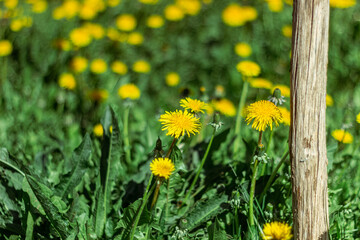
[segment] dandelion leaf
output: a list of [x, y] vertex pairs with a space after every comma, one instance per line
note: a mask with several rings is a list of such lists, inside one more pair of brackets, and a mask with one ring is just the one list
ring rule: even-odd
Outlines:
[[208, 228], [209, 240], [227, 240], [228, 238], [226, 233], [221, 227], [217, 218], [216, 218], [214, 222]]

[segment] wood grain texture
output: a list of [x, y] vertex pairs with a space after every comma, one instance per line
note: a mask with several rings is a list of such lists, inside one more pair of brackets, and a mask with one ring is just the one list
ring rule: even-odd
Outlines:
[[326, 137], [325, 123], [328, 50], [329, 12], [329, 0], [294, 0], [293, 19], [292, 54], [291, 67], [291, 109], [290, 150], [292, 177], [294, 240], [309, 240], [328, 239], [329, 222], [328, 217], [327, 172]]

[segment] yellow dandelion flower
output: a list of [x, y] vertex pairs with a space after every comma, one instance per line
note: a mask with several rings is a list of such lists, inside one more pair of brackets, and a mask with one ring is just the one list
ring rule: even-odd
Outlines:
[[139, 88], [134, 84], [124, 84], [126, 85], [122, 85], [118, 90], [118, 95], [123, 99], [129, 98], [130, 99], [135, 100], [139, 98], [141, 93], [140, 92]]
[[140, 2], [144, 4], [154, 5], [158, 3], [158, 0], [137, 0]]
[[266, 79], [262, 78], [252, 78], [247, 81], [249, 82], [251, 87], [256, 88], [272, 89], [273, 84], [272, 83], [272, 82]]
[[7, 40], [0, 40], [0, 57], [5, 56], [6, 56], [10, 55], [13, 49], [11, 42]]
[[290, 126], [291, 119], [290, 118], [290, 112], [287, 108], [283, 107], [278, 107], [278, 108], [280, 111], [282, 116], [282, 120], [281, 122], [288, 126]]
[[136, 18], [133, 15], [129, 14], [125, 14], [118, 16], [116, 20], [116, 24], [119, 30], [124, 31], [130, 31], [134, 30], [137, 24]]
[[43, 0], [38, 0], [40, 1], [35, 1], [32, 5], [32, 12], [36, 13], [40, 13], [44, 12], [47, 8], [47, 2]]
[[111, 7], [115, 7], [120, 4], [121, 0], [107, 0], [107, 5]]
[[79, 56], [77, 56], [73, 58], [70, 63], [70, 66], [73, 71], [77, 73], [80, 73], [85, 71], [88, 65], [88, 60], [86, 58]]
[[92, 72], [96, 74], [101, 74], [107, 71], [107, 64], [103, 59], [97, 58], [99, 59], [95, 59], [91, 62], [90, 67], [91, 72]]
[[194, 134], [199, 133], [199, 130], [201, 126], [199, 119], [189, 112], [180, 110], [177, 110], [173, 112], [167, 112], [167, 111], [163, 114], [161, 115], [159, 120], [163, 126], [162, 129], [163, 131], [167, 130], [167, 134], [165, 135], [169, 135], [173, 137], [178, 138], [186, 133], [190, 138], [190, 134]]
[[180, 81], [180, 77], [178, 73], [174, 72], [169, 72], [166, 76], [165, 78], [166, 82], [167, 85], [173, 87], [173, 86], [177, 86], [178, 85]]
[[196, 113], [200, 113], [198, 112], [204, 113], [203, 109], [204, 110], [205, 110], [207, 106], [207, 104], [201, 101], [196, 99], [192, 99], [188, 97], [184, 99], [181, 99], [180, 102], [180, 106], [184, 108], [185, 110], [189, 110], [191, 112]]
[[158, 15], [152, 15], [148, 17], [147, 22], [147, 26], [151, 28], [159, 28], [163, 26], [164, 24], [164, 18], [163, 20], [162, 16]]
[[274, 221], [276, 222], [267, 223], [264, 225], [262, 239], [265, 240], [290, 240], [292, 237], [291, 230], [291, 226], [285, 223], [278, 222]]
[[335, 129], [337, 130], [332, 131], [331, 135], [332, 135], [334, 139], [345, 144], [351, 144], [353, 141], [353, 136], [349, 132], [342, 129]]
[[90, 44], [92, 40], [92, 38], [88, 31], [86, 29], [82, 28], [75, 28], [77, 29], [73, 29], [70, 33], [70, 39], [73, 44], [78, 47], [84, 47]]
[[96, 124], [93, 128], [93, 132], [96, 137], [102, 137], [103, 135], [103, 128], [101, 124], [99, 123], [100, 124]]
[[17, 7], [18, 3], [18, 0], [4, 0], [4, 6], [9, 9], [13, 9]]
[[127, 42], [132, 45], [139, 45], [143, 43], [144, 39], [142, 34], [138, 32], [133, 32], [128, 35]]
[[149, 63], [147, 61], [143, 60], [138, 60], [140, 61], [136, 61], [133, 65], [133, 67], [132, 67], [135, 72], [142, 73], [147, 73], [151, 71], [151, 67]]
[[12, 20], [10, 24], [10, 28], [13, 32], [17, 32], [21, 30], [24, 27], [23, 22], [21, 19], [16, 19]]
[[330, 7], [337, 8], [348, 8], [353, 6], [356, 5], [356, 0], [330, 0]]
[[219, 113], [226, 115], [224, 116], [232, 117], [236, 115], [236, 109], [234, 104], [229, 100], [225, 98], [223, 98], [219, 100], [213, 100], [212, 103], [213, 106], [216, 111], [221, 112]]
[[199, 12], [201, 8], [201, 4], [200, 1], [196, 0], [176, 0], [176, 5], [180, 7], [186, 14], [193, 15], [197, 15]]
[[153, 174], [153, 175], [167, 179], [168, 179], [171, 174], [175, 169], [174, 163], [168, 158], [155, 158], [150, 164], [150, 169]]
[[168, 5], [164, 10], [164, 14], [166, 19], [170, 21], [179, 21], [184, 18], [184, 13], [182, 9], [176, 5]]
[[74, 76], [70, 73], [62, 73], [59, 78], [58, 81], [59, 86], [66, 89], [73, 90], [76, 86], [76, 82]]
[[248, 21], [252, 21], [256, 19], [257, 17], [257, 12], [255, 8], [247, 6], [243, 7], [235, 3], [232, 3], [225, 8], [222, 13], [222, 18], [223, 22], [229, 26], [234, 27], [242, 26], [243, 25]]
[[286, 25], [282, 27], [282, 34], [286, 37], [291, 38], [292, 36], [292, 26], [290, 25]]
[[271, 90], [270, 93], [272, 94], [277, 87], [281, 92], [281, 95], [285, 97], [290, 97], [290, 88], [288, 86], [284, 85], [280, 85], [282, 84], [278, 85], [274, 85]]
[[259, 75], [261, 71], [260, 67], [257, 63], [250, 61], [242, 61], [238, 63], [236, 67], [238, 71], [239, 72], [245, 77], [255, 77]]
[[360, 112], [356, 117], [356, 120], [359, 124], [360, 122]]
[[240, 42], [235, 45], [235, 53], [241, 57], [247, 57], [251, 55], [252, 51], [251, 46], [249, 44], [242, 42]]
[[88, 96], [91, 100], [99, 102], [101, 102], [107, 99], [109, 95], [108, 91], [103, 89], [94, 89], [96, 90], [92, 90], [88, 92]]
[[85, 2], [81, 7], [79, 10], [79, 17], [82, 19], [89, 20], [93, 19], [97, 16], [98, 12], [91, 3]]
[[100, 39], [104, 37], [105, 35], [105, 31], [103, 27], [99, 24], [93, 23], [85, 23], [83, 27], [87, 30], [90, 35], [95, 39]]
[[327, 94], [326, 97], [326, 106], [333, 106], [334, 102], [333, 98], [331, 96]]
[[261, 100], [256, 102], [249, 105], [246, 109], [246, 113], [247, 113], [245, 121], [246, 121], [249, 125], [253, 119], [254, 121], [251, 127], [259, 131], [265, 131], [265, 129], [269, 126], [271, 131], [272, 130], [272, 126], [274, 122], [277, 127], [282, 120], [282, 118], [281, 113], [277, 106], [273, 103], [269, 101], [263, 100]]
[[71, 50], [71, 45], [70, 41], [63, 39], [57, 39], [53, 42], [53, 46], [58, 49], [65, 51], [67, 51]]
[[121, 61], [115, 60], [117, 61], [115, 61], [111, 64], [111, 68], [114, 73], [116, 73], [120, 75], [125, 75], [127, 73], [128, 69], [126, 64]]
[[270, 10], [270, 11], [275, 12], [281, 12], [283, 9], [283, 1], [281, 0], [266, 0], [268, 4], [268, 6]]

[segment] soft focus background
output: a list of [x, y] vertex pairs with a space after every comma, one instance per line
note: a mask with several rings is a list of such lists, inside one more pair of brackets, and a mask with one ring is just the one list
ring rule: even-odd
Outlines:
[[[284, 122], [273, 131], [268, 153], [272, 163], [262, 170], [259, 182], [266, 181], [277, 163], [286, 151], [290, 119], [289, 113], [292, 6], [292, 0], [240, 1], [218, 0], [0, 0], [0, 146], [7, 149], [10, 154], [43, 178], [50, 187], [56, 187], [61, 181], [61, 176], [68, 171], [65, 159], [70, 159], [73, 150], [79, 145], [86, 133], [90, 133], [93, 144], [92, 160], [79, 194], [92, 202], [93, 179], [99, 174], [94, 167], [99, 156], [103, 132], [100, 120], [109, 104], [115, 111], [122, 135], [124, 109], [130, 107], [129, 132], [133, 169], [126, 172], [113, 200], [116, 210], [105, 235], [110, 239], [117, 234], [109, 226], [116, 225], [119, 217], [117, 213], [142, 196], [149, 172], [148, 164], [158, 136], [163, 140], [163, 145], [166, 150], [171, 139], [165, 135], [158, 120], [163, 112], [178, 109], [180, 98], [189, 97], [209, 103], [201, 134], [184, 140], [184, 169], [195, 172], [212, 131], [206, 124], [210, 122], [215, 111], [220, 112], [223, 125], [218, 136], [217, 145], [204, 168], [198, 188], [199, 194], [193, 201], [213, 196], [218, 186], [223, 184], [229, 194], [250, 179], [249, 148], [257, 139], [257, 133], [242, 121], [242, 140], [239, 153], [232, 153], [231, 146], [236, 118], [240, 99], [245, 81], [249, 82], [249, 88], [246, 92], [246, 105], [258, 100], [267, 99], [275, 88], [279, 88], [286, 101], [282, 107]], [[330, 232], [332, 239], [360, 239], [360, 151], [360, 5], [354, 0], [331, 0], [327, 97], [327, 139], [329, 167]], [[0, 168], [0, 237], [24, 236], [27, 228], [24, 224], [26, 203], [21, 194], [21, 176], [5, 168]], [[276, 220], [291, 223], [291, 191], [289, 161], [281, 167], [272, 189], [264, 202], [259, 202], [257, 214], [260, 228], [266, 222]], [[56, 233], [44, 224], [44, 218], [34, 216], [34, 239], [56, 238]], [[261, 74], [248, 79], [237, 66], [240, 61], [252, 61], [261, 67]], [[221, 228], [230, 236], [234, 236], [231, 225], [231, 209], [218, 216]], [[208, 239], [206, 221], [189, 232], [190, 239]], [[126, 99], [129, 90], [120, 90], [125, 84], [135, 84], [141, 93], [132, 100]], [[167, 229], [167, 236], [173, 236], [176, 224]], [[248, 228], [245, 217], [240, 223], [244, 232]], [[265, 139], [269, 139], [271, 132], [265, 132]], [[183, 173], [187, 177], [192, 177], [191, 173]], [[221, 177], [211, 177], [216, 173]]]

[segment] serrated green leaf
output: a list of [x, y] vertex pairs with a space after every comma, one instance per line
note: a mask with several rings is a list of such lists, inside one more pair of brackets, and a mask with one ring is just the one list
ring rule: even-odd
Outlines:
[[[97, 194], [96, 213], [96, 217], [94, 223], [97, 236], [102, 237], [106, 221], [106, 216], [111, 210], [110, 206], [110, 202], [111, 192], [115, 185], [118, 180], [119, 174], [122, 170], [121, 162], [120, 161], [121, 151], [120, 132], [117, 119], [114, 112], [111, 107], [107, 107], [104, 116], [101, 121], [104, 129], [104, 133], [103, 140], [101, 148], [100, 169], [100, 183], [101, 187]], [[112, 132], [110, 132], [110, 127], [112, 128]]]
[[207, 200], [203, 202], [197, 203], [197, 204], [186, 217], [180, 220], [180, 228], [183, 229], [187, 229], [190, 231], [201, 224], [211, 219], [221, 213], [226, 209], [220, 205], [226, 202], [228, 198], [227, 195], [221, 195]]
[[59, 209], [55, 206], [51, 200], [53, 193], [48, 187], [43, 184], [36, 181], [32, 176], [26, 175], [26, 179], [30, 186], [33, 192], [44, 211], [46, 216], [50, 222], [62, 239], [66, 239], [71, 236], [72, 232], [72, 228], [68, 219], [60, 213], [59, 214]]
[[92, 151], [92, 145], [91, 140], [89, 134], [86, 134], [83, 140], [79, 146], [75, 150], [72, 156], [72, 162], [74, 163], [73, 170], [69, 174], [62, 176], [60, 183], [57, 187], [57, 195], [61, 197], [64, 200], [67, 196], [74, 188], [80, 184], [81, 180], [87, 169], [87, 163]]

